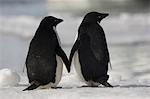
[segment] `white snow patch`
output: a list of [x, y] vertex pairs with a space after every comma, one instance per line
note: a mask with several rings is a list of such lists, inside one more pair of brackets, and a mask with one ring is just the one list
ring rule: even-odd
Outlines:
[[15, 72], [9, 69], [5, 68], [3, 69], [1, 69], [0, 72], [0, 87], [9, 86], [14, 86], [18, 84], [20, 80], [20, 76]]
[[[7, 87], [0, 88], [0, 99], [10, 99], [11, 96], [11, 99], [149, 99], [150, 95], [150, 80], [138, 80], [134, 79], [130, 80], [117, 80], [119, 81], [110, 80], [110, 83], [117, 87], [111, 88], [102, 88], [104, 87], [96, 88], [89, 88], [91, 87], [85, 88], [81, 88], [82, 85], [84, 85], [84, 83], [82, 83], [77, 79], [76, 74], [77, 73], [70, 72], [72, 73], [63, 75], [62, 79], [59, 85], [60, 86], [62, 86], [62, 89], [46, 89], [27, 91], [21, 91], [28, 86], [26, 81], [27, 81], [26, 77], [24, 76], [23, 75], [19, 85], [14, 87], [10, 87], [6, 88]], [[118, 86], [119, 85], [121, 86]]]

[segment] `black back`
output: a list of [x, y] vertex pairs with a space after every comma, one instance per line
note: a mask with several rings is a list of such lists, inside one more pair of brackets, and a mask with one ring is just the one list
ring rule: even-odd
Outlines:
[[59, 45], [57, 37], [55, 32], [53, 28], [59, 23], [63, 21], [61, 20], [51, 16], [47, 16], [49, 17], [45, 17], [41, 22], [36, 32], [34, 37], [33, 38], [30, 43], [28, 54], [26, 59], [27, 75], [28, 73], [29, 82], [36, 81], [40, 83], [42, 85], [49, 84], [47, 83], [52, 82], [54, 83], [55, 81], [57, 63], [56, 60], [56, 54], [61, 57], [67, 67], [68, 65], [68, 60], [66, 55]]
[[75, 51], [78, 51], [79, 56], [79, 60], [81, 67], [81, 71], [86, 81], [92, 80], [93, 81], [99, 82], [103, 81], [107, 81], [108, 79], [107, 70], [108, 72], [108, 64], [110, 61], [109, 54], [106, 41], [105, 34], [102, 28], [98, 23], [105, 17], [109, 15], [108, 14], [104, 14], [95, 12], [90, 12], [92, 13], [88, 13], [84, 18], [79, 28], [78, 35], [78, 37], [71, 51], [70, 58], [69, 60], [72, 61], [72, 58]]

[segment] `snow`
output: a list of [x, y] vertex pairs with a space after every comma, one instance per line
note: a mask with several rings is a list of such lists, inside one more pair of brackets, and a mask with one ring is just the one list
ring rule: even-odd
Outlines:
[[20, 81], [20, 77], [17, 73], [12, 71], [12, 70], [5, 68], [3, 69], [1, 69], [0, 72], [0, 87], [9, 86], [13, 86], [17, 85]]
[[[112, 88], [105, 88], [101, 87], [97, 88], [91, 88], [85, 87], [87, 88], [80, 87], [85, 84], [81, 82], [80, 82], [77, 77], [75, 73], [71, 72], [73, 73], [64, 75], [59, 85], [60, 86], [62, 86], [62, 89], [46, 89], [27, 91], [21, 91], [28, 86], [26, 76], [22, 76], [22, 79], [19, 85], [14, 87], [6, 87], [0, 88], [0, 98], [3, 99], [10, 99], [11, 96], [11, 99], [46, 99], [60, 99], [58, 98], [65, 99], [102, 99], [100, 98], [107, 99], [149, 99], [150, 95], [150, 80], [134, 80], [136, 79], [128, 80], [119, 80], [119, 79], [115, 81], [113, 80], [108, 81], [115, 86], [117, 87]], [[118, 86], [119, 85], [121, 86]]]

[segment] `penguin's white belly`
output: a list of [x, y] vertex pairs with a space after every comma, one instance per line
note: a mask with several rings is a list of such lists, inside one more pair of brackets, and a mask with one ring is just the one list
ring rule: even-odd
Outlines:
[[85, 82], [88, 86], [98, 86], [100, 83], [89, 80], [90, 81], [86, 81], [83, 76], [81, 69], [81, 65], [79, 61], [79, 57], [78, 52], [77, 50], [74, 55], [74, 63], [76, 71], [78, 75], [81, 80], [81, 81]]
[[56, 54], [57, 65], [56, 72], [55, 83], [53, 83], [57, 86], [61, 79], [62, 75], [63, 67], [63, 63], [62, 59], [58, 56]]
[[82, 81], [86, 82], [82, 74], [81, 67], [79, 60], [78, 51], [76, 51], [73, 58], [74, 60], [74, 66], [77, 73], [81, 81]]
[[39, 89], [46, 89], [52, 87], [57, 87], [57, 86], [61, 79], [62, 75], [63, 67], [63, 63], [62, 59], [58, 56], [56, 54], [56, 58], [57, 64], [56, 71], [55, 76], [56, 74], [55, 79], [55, 83], [50, 82], [49, 84], [43, 86], [39, 86]]

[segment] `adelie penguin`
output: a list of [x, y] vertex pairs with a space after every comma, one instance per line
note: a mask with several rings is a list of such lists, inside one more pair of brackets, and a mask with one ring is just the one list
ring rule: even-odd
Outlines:
[[22, 91], [28, 90], [32, 90], [38, 88], [49, 88], [51, 87], [56, 88], [58, 83], [59, 83], [62, 75], [63, 63], [65, 64], [68, 71], [69, 73], [70, 71], [69, 62], [67, 57], [60, 45], [58, 40], [58, 36], [56, 32], [56, 25], [63, 21], [62, 19], [59, 19], [52, 16], [46, 16], [41, 22], [33, 38], [30, 43], [29, 50], [27, 55], [26, 62], [25, 62], [27, 70], [27, 74], [29, 79], [30, 86]]
[[74, 60], [74, 62], [75, 68], [80, 78], [90, 87], [97, 87], [101, 84], [106, 87], [114, 87], [108, 83], [107, 80], [109, 79], [109, 75], [107, 75], [108, 69], [108, 65], [110, 61], [109, 53], [106, 41], [105, 34], [103, 29], [100, 25], [101, 20], [109, 15], [110, 14], [105, 13], [91, 12], [86, 15], [85, 16], [79, 28], [78, 32], [78, 36], [71, 50], [70, 56], [69, 58], [70, 66], [73, 58]]

